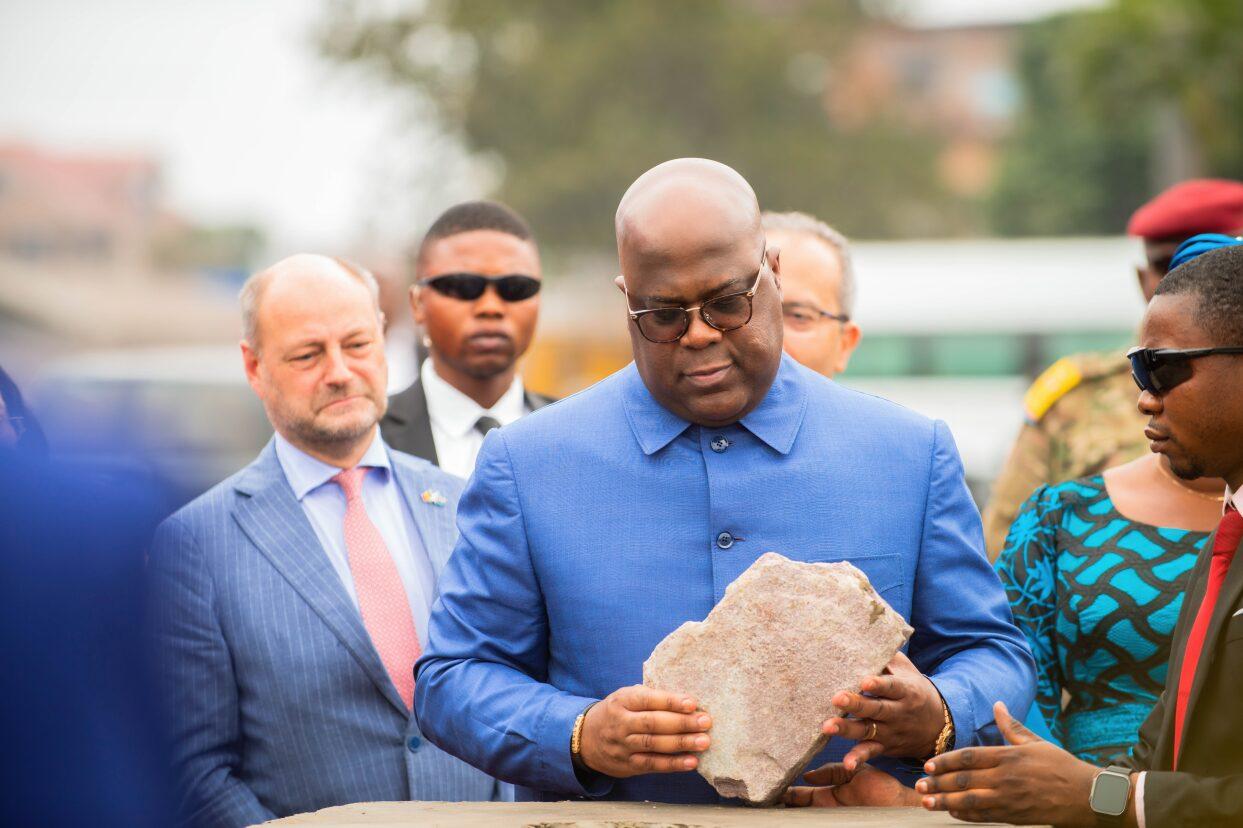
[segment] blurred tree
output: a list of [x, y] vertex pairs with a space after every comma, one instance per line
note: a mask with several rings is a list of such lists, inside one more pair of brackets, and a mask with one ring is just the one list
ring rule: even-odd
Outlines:
[[376, 73], [417, 102], [431, 101], [438, 118], [476, 154], [492, 160], [499, 173], [496, 195], [527, 215], [542, 238], [560, 247], [602, 247], [612, 243], [612, 212], [625, 187], [645, 168], [674, 156], [707, 156], [735, 166], [754, 184], [766, 208], [814, 211], [853, 235], [870, 237], [961, 234], [973, 218], [969, 208], [943, 189], [934, 166], [941, 142], [884, 119], [851, 130], [833, 127], [822, 106], [827, 83], [832, 83], [832, 59], [858, 26], [863, 14], [854, 0], [532, 0], [429, 0], [397, 11], [360, 0], [332, 1], [319, 41], [331, 59]]
[[1130, 213], [1157, 190], [1184, 178], [1205, 175], [1243, 178], [1243, 4], [1235, 0], [1117, 0], [1108, 7], [1056, 17], [1029, 27], [1019, 60], [1026, 99], [1025, 110], [1005, 154], [991, 206], [994, 229], [1003, 234], [1120, 233]]

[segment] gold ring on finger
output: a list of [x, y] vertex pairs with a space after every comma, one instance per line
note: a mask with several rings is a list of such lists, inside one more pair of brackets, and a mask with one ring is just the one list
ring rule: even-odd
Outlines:
[[875, 737], [879, 726], [875, 720], [869, 720], [869, 728], [862, 741], [872, 741]]

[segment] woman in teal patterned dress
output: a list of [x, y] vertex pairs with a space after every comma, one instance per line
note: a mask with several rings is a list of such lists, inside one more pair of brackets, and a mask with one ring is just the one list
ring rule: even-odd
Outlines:
[[1163, 455], [1151, 455], [1097, 475], [1037, 489], [1020, 510], [996, 564], [1018, 625], [1027, 637], [1037, 663], [1037, 704], [1051, 731], [1066, 749], [1087, 761], [1105, 766], [1125, 754], [1165, 683], [1171, 636], [1182, 603], [1185, 580], [1221, 514], [1224, 483], [1214, 480], [1181, 481], [1173, 475]]

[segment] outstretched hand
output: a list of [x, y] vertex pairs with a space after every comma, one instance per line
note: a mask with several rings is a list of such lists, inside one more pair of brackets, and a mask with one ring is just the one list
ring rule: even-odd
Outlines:
[[1003, 702], [993, 705], [996, 722], [1007, 743], [1005, 747], [972, 747], [951, 752], [927, 761], [924, 770], [930, 775], [916, 784], [916, 790], [923, 794], [922, 805], [929, 810], [942, 810], [961, 820], [1023, 824], [1055, 824], [1061, 826], [1095, 826], [1096, 819], [1089, 802], [1092, 785], [1100, 769], [1043, 740], [1010, 715]]
[[919, 806], [921, 799], [919, 794], [905, 786], [890, 774], [863, 763], [855, 770], [848, 770], [842, 763], [832, 763], [805, 774], [804, 778], [811, 786], [793, 786], [785, 792], [784, 802], [787, 806], [800, 807], [876, 806], [880, 807]]

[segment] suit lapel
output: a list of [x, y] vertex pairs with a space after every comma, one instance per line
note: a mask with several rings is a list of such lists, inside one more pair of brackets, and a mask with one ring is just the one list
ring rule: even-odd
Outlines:
[[440, 574], [453, 550], [453, 510], [449, 504], [437, 505], [423, 501], [422, 495], [426, 491], [430, 492], [434, 490], [426, 476], [405, 463], [400, 462], [390, 454], [390, 462], [400, 491], [405, 500], [423, 547], [431, 563], [438, 584]]
[[393, 448], [427, 460], [435, 465], [439, 465], [427, 404], [426, 396], [420, 380], [416, 379], [412, 386], [391, 398], [389, 410], [384, 419], [385, 441]]
[[[1197, 666], [1187, 707], [1184, 725], [1184, 736], [1189, 727], [1198, 701], [1210, 672], [1210, 667], [1218, 649], [1216, 644], [1243, 591], [1243, 542], [1236, 549], [1234, 558], [1224, 580], [1208, 626]], [[1208, 544], [1210, 555], [1216, 538], [1215, 532]], [[1208, 572], [1206, 567], [1203, 582], [1207, 590]], [[1198, 590], [1202, 599], [1205, 590]]]
[[290, 585], [311, 607], [351, 653], [384, 696], [405, 716], [409, 712], [384, 668], [355, 607], [284, 476], [273, 443], [269, 443], [258, 459], [235, 486], [242, 496], [234, 510], [234, 516], [243, 531]]

